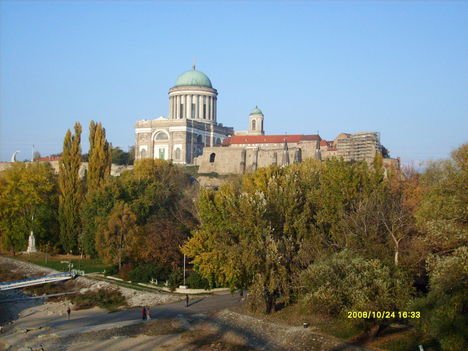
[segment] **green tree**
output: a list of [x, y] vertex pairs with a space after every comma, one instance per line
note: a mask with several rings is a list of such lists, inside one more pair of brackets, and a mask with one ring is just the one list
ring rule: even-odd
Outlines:
[[58, 209], [58, 193], [57, 180], [53, 170], [49, 163], [14, 163], [10, 168], [0, 173], [0, 225], [1, 241], [3, 248], [15, 252], [26, 249], [29, 233], [33, 230], [38, 246], [48, 241], [57, 243], [58, 235], [57, 213]]
[[[383, 264], [379, 259], [366, 259], [349, 250], [345, 250], [331, 256], [323, 258], [312, 264], [300, 274], [299, 282], [302, 288], [304, 301], [311, 310], [333, 315], [344, 315], [349, 311], [396, 311], [404, 307], [410, 298], [411, 290], [409, 280], [402, 273]], [[369, 328], [380, 323], [383, 319], [371, 318], [365, 320]]]
[[468, 288], [468, 250], [466, 246], [468, 239], [468, 144], [464, 144], [454, 151], [451, 159], [432, 163], [427, 168], [421, 176], [421, 183], [425, 190], [415, 214], [420, 228], [420, 234], [416, 239], [414, 244], [418, 249], [418, 254], [426, 264], [429, 280], [429, 291], [426, 296], [416, 301], [414, 308], [421, 309], [422, 317], [417, 325], [421, 330], [435, 338], [440, 342], [443, 350], [459, 350], [468, 348], [468, 342], [465, 331], [467, 322], [466, 314], [468, 302], [466, 292]]
[[313, 175], [317, 167], [309, 162], [285, 168], [273, 167], [258, 170], [255, 174], [245, 175], [240, 186], [233, 183], [222, 186], [218, 192], [208, 190], [202, 191], [198, 205], [201, 224], [183, 248], [183, 252], [192, 257], [196, 268], [207, 280], [214, 280], [216, 284], [251, 289], [251, 307], [270, 313], [278, 303], [289, 303], [292, 299], [292, 282], [298, 262], [298, 255], [314, 224], [314, 206], [310, 203], [308, 195], [317, 184]]
[[82, 232], [80, 239], [80, 244], [85, 254], [95, 258], [97, 254], [95, 238], [98, 227], [101, 222], [106, 220], [115, 204], [120, 199], [122, 199], [122, 188], [120, 185], [119, 179], [112, 179], [99, 188], [88, 193], [81, 206]]
[[96, 239], [96, 246], [101, 256], [107, 262], [118, 264], [119, 270], [121, 269], [123, 260], [129, 256], [130, 248], [132, 245], [132, 241], [136, 239], [138, 231], [138, 227], [136, 223], [136, 217], [128, 205], [121, 201], [118, 201], [112, 210], [108, 219], [101, 224], [98, 231]]
[[59, 207], [60, 239], [65, 252], [77, 252], [78, 246], [78, 239], [81, 232], [81, 224], [79, 212], [83, 197], [83, 184], [80, 178], [79, 171], [81, 164], [81, 134], [82, 130], [81, 125], [77, 122], [74, 127], [74, 135], [68, 130], [65, 137], [63, 147], [62, 157], [59, 163], [59, 189], [60, 187]]
[[427, 296], [417, 300], [412, 307], [415, 310], [421, 311], [422, 319], [415, 321], [416, 326], [439, 341], [443, 350], [451, 351], [464, 350], [468, 349], [468, 340], [466, 332], [466, 327], [468, 324], [468, 293], [468, 248], [464, 246], [455, 250], [451, 255], [444, 257], [434, 256], [429, 260], [428, 267], [430, 274], [430, 290]]
[[105, 130], [100, 122], [96, 124], [94, 121], [91, 121], [89, 126], [90, 132], [89, 141], [90, 145], [88, 165], [87, 180], [88, 192], [91, 192], [98, 188], [107, 181], [110, 175], [111, 167], [111, 145], [107, 142]]

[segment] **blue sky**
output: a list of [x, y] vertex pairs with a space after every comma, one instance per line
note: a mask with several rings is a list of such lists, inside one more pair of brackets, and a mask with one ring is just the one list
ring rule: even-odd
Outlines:
[[134, 125], [137, 120], [168, 116], [168, 91], [179, 74], [189, 69], [195, 59], [199, 70], [207, 73], [218, 92], [218, 122], [245, 131], [250, 110], [258, 105], [265, 113], [265, 129], [268, 134], [315, 134], [318, 130], [323, 139], [331, 140], [341, 132], [380, 131], [382, 144], [389, 149], [393, 157], [399, 156], [408, 163], [448, 157], [450, 151], [468, 140], [468, 2], [384, 1], [219, 2], [215, 1], [193, 2], [33, 1], [1, 1], [0, 6], [0, 160], [7, 161], [15, 150], [21, 150], [18, 159], [30, 158], [33, 143], [42, 155], [60, 152], [65, 132], [78, 120], [83, 126], [83, 152], [88, 150], [88, 125], [91, 120], [101, 121], [106, 129], [109, 141], [125, 150], [134, 143]]

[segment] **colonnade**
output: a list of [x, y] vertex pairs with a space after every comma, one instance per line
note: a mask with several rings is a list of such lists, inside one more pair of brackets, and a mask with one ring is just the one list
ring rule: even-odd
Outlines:
[[213, 94], [176, 94], [172, 93], [169, 98], [169, 111], [170, 119], [178, 119], [187, 118], [204, 120], [216, 122], [216, 117], [217, 97]]

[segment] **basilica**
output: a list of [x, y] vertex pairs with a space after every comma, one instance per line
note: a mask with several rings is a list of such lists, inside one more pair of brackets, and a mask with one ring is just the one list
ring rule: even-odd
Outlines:
[[204, 73], [196, 70], [194, 65], [192, 70], [187, 71], [178, 77], [173, 87], [169, 89], [169, 117], [161, 117], [151, 120], [141, 120], [137, 122], [135, 128], [136, 136], [135, 159], [150, 158], [157, 158], [167, 160], [180, 164], [193, 164], [196, 157], [201, 155], [205, 146], [213, 147], [221, 144], [228, 137], [234, 134], [233, 128], [225, 127], [217, 121], [217, 90], [213, 88], [211, 81]]
[[236, 131], [217, 122], [217, 92], [207, 75], [197, 70], [194, 65], [191, 70], [185, 72], [178, 77], [173, 87], [169, 88], [169, 116], [137, 121], [135, 128], [136, 138], [135, 159], [153, 158], [169, 160], [176, 164], [193, 165], [199, 166], [199, 173], [237, 174], [254, 171], [258, 168], [273, 165], [281, 166], [311, 158], [319, 160], [329, 157], [342, 157], [346, 160], [365, 160], [371, 163], [376, 153], [381, 153], [380, 134], [375, 132], [364, 132], [353, 134], [342, 133], [332, 141], [322, 140], [318, 134], [302, 135], [264, 135], [264, 114], [258, 107], [254, 108], [248, 116], [248, 129], [244, 131]]

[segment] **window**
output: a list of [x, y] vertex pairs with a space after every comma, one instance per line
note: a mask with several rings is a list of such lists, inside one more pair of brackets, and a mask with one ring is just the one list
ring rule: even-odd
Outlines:
[[155, 135], [155, 140], [167, 140], [169, 139], [167, 134], [164, 132], [161, 131], [159, 132]]
[[181, 156], [181, 150], [180, 148], [176, 148], [175, 153], [175, 158], [176, 160], [180, 160]]
[[193, 102], [191, 105], [191, 118], [194, 118], [195, 116], [195, 106], [196, 106]]
[[165, 148], [159, 148], [159, 157], [157, 158], [161, 159], [165, 159]]
[[180, 105], [180, 117], [181, 119], [184, 118], [184, 105], [182, 102]]
[[253, 120], [252, 123], [252, 130], [255, 131], [256, 129], [256, 120]]
[[215, 159], [215, 155], [216, 157], [215, 153], [211, 153], [210, 156], [210, 160], [209, 161], [210, 163], [214, 163]]
[[207, 107], [205, 103], [203, 105], [203, 119], [206, 119], [206, 107]]

